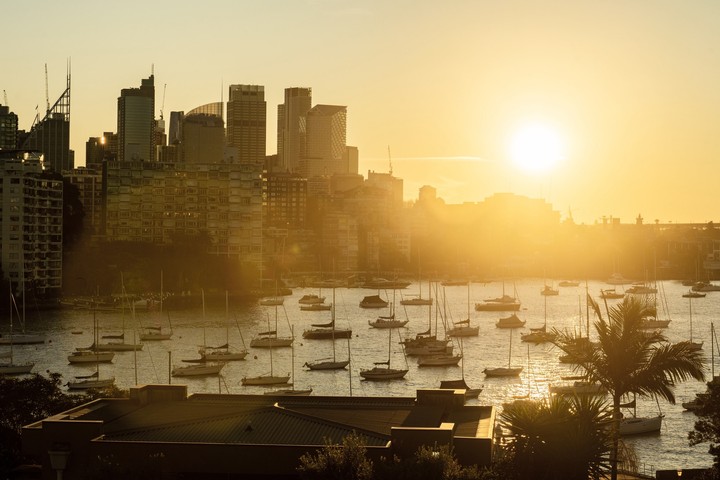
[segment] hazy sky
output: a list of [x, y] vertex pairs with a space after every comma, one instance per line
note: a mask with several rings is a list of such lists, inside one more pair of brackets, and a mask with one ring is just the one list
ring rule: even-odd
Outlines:
[[[116, 102], [122, 88], [135, 87], [155, 68], [157, 116], [166, 84], [165, 119], [172, 110], [187, 110], [221, 98], [221, 84], [264, 84], [268, 110], [268, 154], [275, 153], [277, 107], [287, 87], [313, 87], [313, 102], [348, 106], [348, 143], [360, 149], [360, 173], [388, 171], [388, 146], [395, 175], [405, 179], [405, 199], [416, 199], [419, 186], [431, 184], [447, 202], [480, 201], [496, 192], [507, 191], [547, 199], [564, 214], [571, 208], [576, 221], [590, 223], [607, 214], [630, 223], [640, 213], [649, 222], [703, 222], [720, 219], [717, 203], [720, 180], [720, 3], [716, 0], [628, 0], [606, 1], [558, 0], [432, 0], [253, 0], [69, 2], [28, 0], [2, 2], [2, 28], [6, 48], [0, 49], [0, 85], [24, 129], [30, 129], [37, 105], [45, 112], [45, 63], [48, 67], [50, 104], [64, 91], [67, 58], [72, 62], [71, 140], [78, 166], [84, 164], [86, 138], [116, 130]], [[509, 139], [528, 121], [557, 133], [564, 145], [564, 159], [544, 175], [531, 174], [514, 166], [509, 159]]]

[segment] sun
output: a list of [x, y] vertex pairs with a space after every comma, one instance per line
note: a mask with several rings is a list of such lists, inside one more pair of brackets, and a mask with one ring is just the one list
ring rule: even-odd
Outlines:
[[509, 147], [511, 159], [516, 166], [527, 173], [544, 173], [550, 171], [564, 157], [564, 143], [557, 131], [548, 125], [538, 124], [532, 124], [524, 126], [515, 132], [510, 141]]

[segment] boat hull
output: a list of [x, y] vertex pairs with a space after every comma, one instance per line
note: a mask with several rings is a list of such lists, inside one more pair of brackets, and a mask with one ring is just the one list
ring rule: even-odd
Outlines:
[[290, 375], [284, 376], [279, 376], [263, 375], [265, 376], [251, 377], [243, 377], [241, 380], [241, 384], [244, 386], [257, 386], [274, 385], [287, 384], [290, 379]]
[[360, 371], [360, 376], [366, 380], [377, 381], [392, 380], [397, 379], [401, 379], [407, 374], [408, 370], [404, 369], [378, 368], [377, 367], [372, 369]]

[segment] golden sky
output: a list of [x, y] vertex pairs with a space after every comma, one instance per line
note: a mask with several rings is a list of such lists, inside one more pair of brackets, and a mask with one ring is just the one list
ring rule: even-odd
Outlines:
[[[629, 0], [605, 1], [561, 0], [464, 0], [443, 2], [420, 0], [277, 0], [129, 1], [104, 4], [88, 1], [59, 2], [47, 1], [7, 2], [3, 7], [3, 37], [11, 43], [0, 51], [0, 89], [5, 90], [10, 108], [20, 116], [20, 127], [28, 129], [45, 103], [45, 63], [48, 67], [49, 96], [51, 105], [64, 89], [66, 59], [72, 58], [72, 143], [78, 165], [84, 164], [84, 142], [116, 127], [116, 100], [122, 88], [137, 86], [155, 67], [157, 115], [166, 84], [165, 114], [220, 100], [222, 84], [264, 84], [268, 109], [268, 154], [275, 153], [276, 112], [286, 87], [313, 87], [313, 103], [348, 105], [348, 143], [360, 149], [360, 172], [388, 170], [388, 145], [391, 152], [394, 174], [405, 179], [405, 198], [415, 199], [420, 185], [433, 185], [447, 202], [479, 201], [501, 190], [546, 199], [564, 214], [571, 209], [576, 220], [589, 224], [607, 214], [631, 223], [639, 213], [649, 222], [718, 222], [716, 203], [720, 160], [720, 3], [716, 0]], [[510, 161], [511, 138], [527, 124], [540, 125], [562, 140], [562, 159], [541, 175], [519, 168]]]

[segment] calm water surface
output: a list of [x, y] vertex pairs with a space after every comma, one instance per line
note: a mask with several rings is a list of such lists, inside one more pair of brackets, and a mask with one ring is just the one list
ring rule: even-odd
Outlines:
[[[294, 372], [296, 388], [311, 388], [316, 395], [395, 396], [414, 396], [417, 389], [438, 387], [442, 379], [464, 378], [471, 387], [483, 386], [483, 391], [475, 403], [500, 407], [515, 396], [529, 395], [535, 399], [547, 395], [549, 384], [558, 383], [561, 376], [573, 374], [571, 367], [558, 362], [559, 352], [549, 344], [531, 345], [520, 342], [520, 334], [547, 321], [547, 326], [586, 332], [585, 286], [561, 287], [559, 296], [540, 296], [543, 279], [525, 279], [514, 283], [523, 306], [518, 314], [526, 322], [525, 329], [497, 329], [494, 323], [508, 312], [476, 312], [473, 303], [503, 294], [503, 283], [470, 284], [470, 309], [467, 286], [438, 287], [445, 298], [444, 313], [431, 306], [400, 306], [400, 297], [419, 293], [418, 283], [394, 293], [397, 307], [396, 317], [410, 319], [405, 328], [391, 331], [371, 328], [367, 322], [388, 313], [388, 309], [361, 309], [358, 304], [364, 296], [379, 293], [373, 290], [338, 288], [335, 292], [337, 326], [353, 328], [353, 340], [336, 340], [336, 358], [345, 359], [350, 354], [352, 362], [350, 370], [330, 371], [308, 371], [302, 367], [305, 362], [332, 356], [332, 340], [303, 340], [301, 332], [312, 324], [330, 322], [331, 312], [302, 312], [297, 301], [303, 294], [320, 293], [332, 302], [332, 290], [296, 289], [277, 310], [278, 336], [290, 336], [292, 327], [296, 336], [295, 347], [274, 349], [271, 356], [268, 349], [249, 348], [250, 340], [259, 332], [275, 328], [276, 308], [230, 304], [227, 315], [224, 296], [206, 297], [205, 314], [201, 308], [163, 312], [152, 311], [120, 312], [96, 312], [100, 334], [118, 334], [124, 329], [127, 342], [145, 326], [172, 327], [173, 338], [166, 341], [146, 342], [139, 352], [117, 352], [113, 363], [100, 365], [101, 376], [115, 376], [117, 385], [122, 388], [149, 383], [187, 383], [190, 392], [261, 393], [263, 387], [243, 387], [240, 383], [242, 376], [255, 376], [267, 373], [290, 374]], [[705, 445], [688, 447], [687, 434], [693, 427], [695, 416], [683, 410], [680, 404], [706, 388], [700, 382], [686, 382], [676, 387], [677, 404], [657, 403], [652, 399], [638, 399], [638, 415], [655, 415], [659, 409], [665, 416], [662, 433], [625, 439], [635, 447], [641, 464], [645, 470], [707, 467], [713, 463]], [[27, 329], [46, 331], [50, 342], [45, 345], [15, 346], [16, 361], [36, 361], [35, 372], [54, 371], [68, 379], [95, 371], [95, 365], [80, 366], [68, 364], [67, 355], [77, 347], [89, 346], [93, 339], [93, 312], [85, 310], [35, 312], [28, 306]], [[418, 368], [415, 357], [405, 358], [398, 342], [432, 326], [443, 331], [441, 316], [455, 322], [467, 318], [469, 309], [471, 325], [480, 325], [480, 335], [463, 340], [464, 367]], [[182, 359], [197, 358], [198, 346], [225, 344], [227, 338], [233, 348], [242, 348], [244, 341], [250, 352], [245, 360], [227, 363], [221, 377], [169, 379], [169, 368], [183, 364]], [[691, 334], [689, 299], [681, 297], [689, 288], [668, 280], [661, 285], [666, 295], [669, 314], [660, 313], [660, 318], [671, 317], [672, 323], [664, 332], [671, 341], [687, 340]], [[710, 322], [720, 309], [720, 292], [709, 292], [706, 297], [692, 300], [692, 335], [694, 340], [703, 340], [710, 375]], [[386, 382], [361, 381], [358, 372], [388, 358], [388, 337], [391, 333], [391, 366], [410, 368], [404, 380]], [[505, 366], [509, 364], [526, 367], [521, 377], [512, 379], [486, 378], [482, 372], [485, 367]], [[609, 288], [604, 282], [589, 282], [589, 293], [597, 298], [601, 288]], [[381, 297], [393, 301], [393, 291], [380, 291]], [[505, 282], [505, 293], [513, 293], [513, 283]], [[428, 288], [426, 283], [422, 285], [422, 295], [427, 298]]]

